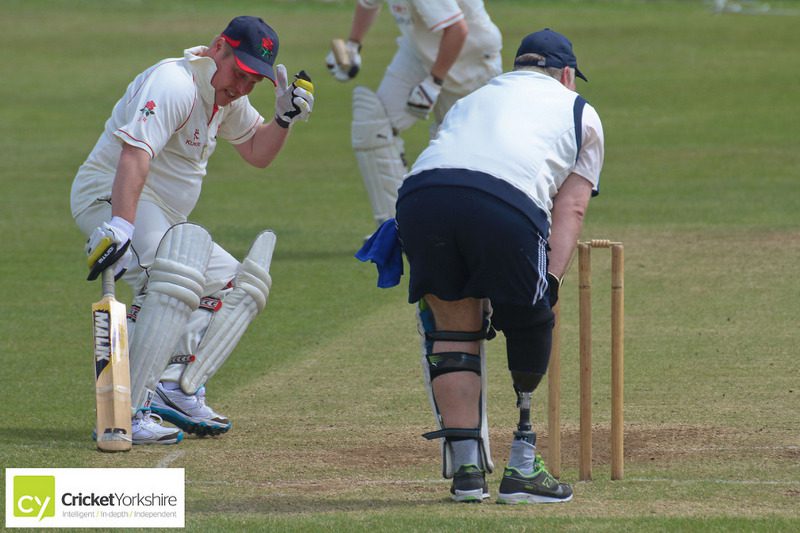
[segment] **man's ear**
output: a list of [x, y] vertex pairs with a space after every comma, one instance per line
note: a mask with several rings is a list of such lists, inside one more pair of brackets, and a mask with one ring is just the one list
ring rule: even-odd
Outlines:
[[567, 66], [561, 69], [560, 83], [569, 89], [574, 91], [576, 87], [575, 82], [575, 70]]
[[222, 36], [218, 34], [211, 43], [208, 50], [214, 54], [218, 53], [222, 51], [225, 44], [225, 42]]

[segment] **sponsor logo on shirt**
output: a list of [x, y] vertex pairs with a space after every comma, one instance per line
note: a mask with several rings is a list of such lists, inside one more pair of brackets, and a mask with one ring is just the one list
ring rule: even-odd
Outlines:
[[186, 139], [184, 144], [195, 147], [200, 147], [202, 143], [200, 142], [199, 137], [200, 139], [200, 134], [199, 129], [195, 129], [194, 131], [193, 138], [191, 139]]

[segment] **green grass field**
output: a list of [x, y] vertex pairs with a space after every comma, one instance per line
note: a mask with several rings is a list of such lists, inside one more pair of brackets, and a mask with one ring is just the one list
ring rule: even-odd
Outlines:
[[[434, 426], [422, 383], [413, 308], [405, 303], [405, 282], [393, 290], [375, 289], [375, 269], [352, 258], [362, 239], [372, 228], [371, 213], [349, 144], [351, 86], [334, 82], [322, 65], [330, 38], [346, 34], [352, 14], [351, 1], [5, 0], [0, 4], [0, 133], [4, 141], [0, 163], [0, 274], [6, 295], [0, 313], [0, 467], [185, 467], [188, 529], [194, 531], [570, 530], [577, 531], [800, 531], [800, 360], [797, 356], [800, 246], [797, 74], [800, 69], [800, 16], [714, 14], [702, 1], [487, 1], [488, 8], [505, 37], [504, 66], [508, 69], [520, 38], [547, 25], [570, 36], [589, 83], [578, 87], [602, 116], [607, 143], [601, 195], [591, 202], [583, 237], [621, 239], [626, 245], [626, 466], [624, 481], [609, 482], [608, 266], [602, 253], [595, 253], [595, 481], [577, 483], [578, 372], [577, 359], [577, 269], [573, 266], [562, 292], [563, 480], [574, 483], [575, 501], [553, 506], [456, 505], [448, 501], [448, 482], [440, 478], [438, 446], [419, 437]], [[69, 215], [69, 190], [73, 175], [93, 145], [113, 105], [134, 75], [161, 58], [179, 56], [185, 47], [206, 43], [236, 14], [262, 15], [281, 35], [280, 61], [292, 72], [304, 67], [316, 83], [316, 107], [310, 122], [296, 127], [281, 157], [267, 170], [248, 168], [226, 144], [212, 158], [201, 202], [192, 217], [237, 257], [242, 257], [259, 230], [272, 227], [278, 235], [270, 303], [208, 388], [211, 405], [232, 418], [235, 427], [224, 438], [190, 439], [176, 447], [138, 448], [125, 455], [99, 454], [90, 438], [94, 414], [88, 309], [100, 290], [85, 281], [83, 238]], [[489, 343], [490, 411], [495, 465], [502, 471], [517, 416], [501, 339]], [[394, 50], [396, 26], [384, 12], [363, 47], [364, 68], [357, 81], [375, 88]], [[533, 397], [541, 448], [547, 458], [546, 388]], [[408, 154], [413, 158], [425, 144], [428, 126], [420, 124], [406, 135]], [[274, 97], [261, 86], [250, 98], [267, 117]], [[501, 476], [497, 471], [490, 476], [493, 496]], [[796, 2], [770, 2], [789, 11]]]

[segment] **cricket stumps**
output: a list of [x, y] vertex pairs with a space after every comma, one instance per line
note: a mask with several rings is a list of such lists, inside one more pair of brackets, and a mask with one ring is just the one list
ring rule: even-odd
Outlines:
[[[580, 481], [592, 480], [592, 312], [591, 308], [592, 282], [591, 248], [611, 248], [611, 256], [611, 480], [622, 480], [624, 475], [624, 424], [623, 413], [624, 391], [624, 248], [621, 242], [600, 239], [578, 242], [579, 296], [580, 408], [578, 469]], [[561, 342], [559, 305], [553, 310], [556, 315], [548, 374], [548, 402], [549, 406], [548, 421], [548, 461], [550, 469], [554, 476], [561, 476], [560, 381], [561, 376], [560, 357]]]

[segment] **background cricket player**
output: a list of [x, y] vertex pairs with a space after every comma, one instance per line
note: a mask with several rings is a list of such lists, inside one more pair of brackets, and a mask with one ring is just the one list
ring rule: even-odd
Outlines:
[[[404, 144], [399, 133], [409, 128], [418, 120], [426, 120], [432, 111], [435, 119], [430, 128], [432, 136], [445, 114], [455, 101], [476, 89], [501, 72], [501, 33], [491, 20], [482, 0], [442, 0], [435, 2], [420, 0], [386, 1], [401, 32], [397, 50], [376, 92], [361, 86], [354, 88], [353, 96], [352, 144], [377, 225], [394, 216], [397, 191], [407, 170], [404, 155]], [[363, 40], [379, 13], [382, 0], [358, 0], [348, 39], [345, 45], [349, 58], [347, 69], [338, 64], [333, 49], [326, 58], [327, 68], [338, 81], [346, 82], [355, 77], [361, 68], [361, 51]]]

